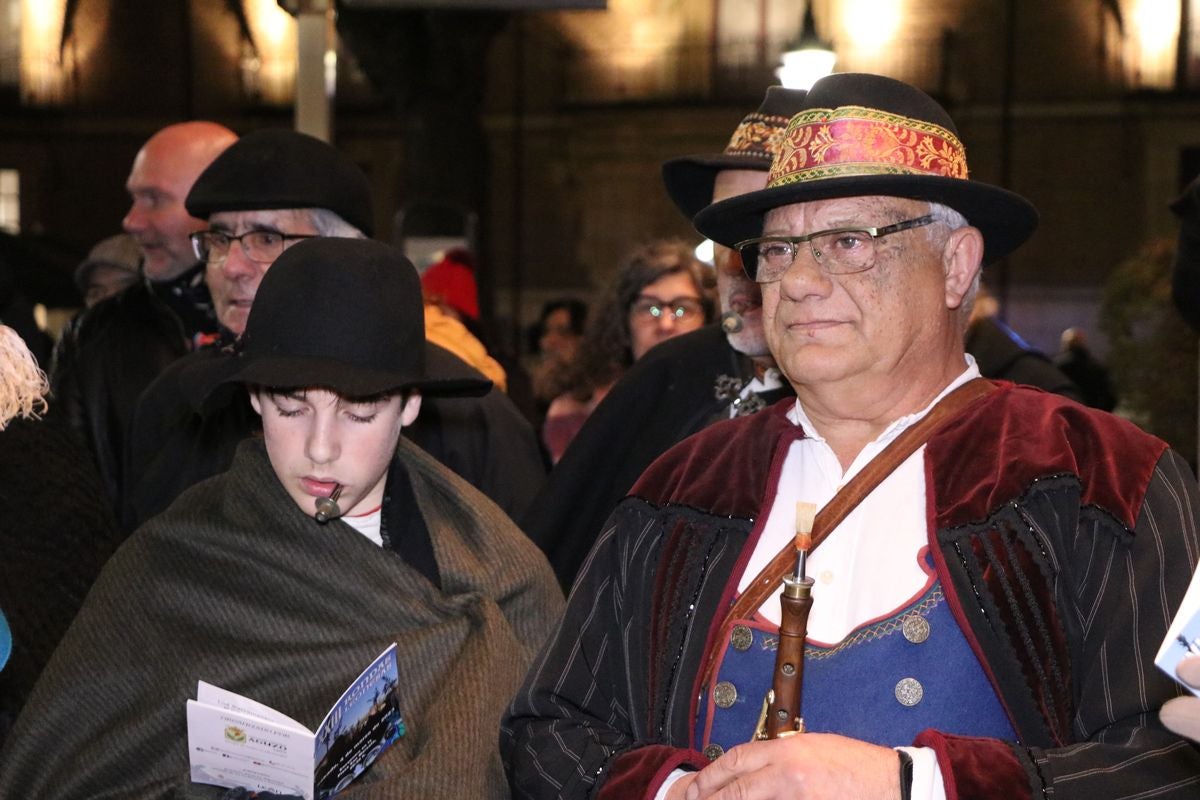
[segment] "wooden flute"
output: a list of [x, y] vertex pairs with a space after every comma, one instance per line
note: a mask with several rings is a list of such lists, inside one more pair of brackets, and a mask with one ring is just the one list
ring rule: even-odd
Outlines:
[[805, 645], [808, 619], [812, 604], [813, 580], [806, 575], [806, 555], [811, 548], [813, 520], [816, 508], [812, 503], [797, 503], [796, 537], [797, 565], [795, 574], [783, 577], [783, 588], [780, 595], [781, 615], [779, 638], [771, 689], [767, 694], [753, 740], [772, 739], [803, 732], [802, 699]]

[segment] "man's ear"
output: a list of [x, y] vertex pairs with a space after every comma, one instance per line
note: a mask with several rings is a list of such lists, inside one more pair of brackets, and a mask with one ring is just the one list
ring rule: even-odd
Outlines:
[[422, 399], [419, 391], [413, 390], [404, 400], [401, 415], [401, 423], [402, 427], [406, 427], [412, 424], [417, 418], [419, 414]]
[[247, 387], [250, 402], [255, 412], [261, 417], [262, 415], [262, 408], [259, 393], [256, 387]]
[[980, 269], [984, 250], [983, 234], [976, 228], [967, 226], [952, 231], [945, 244], [943, 251], [943, 262], [945, 277], [945, 301], [948, 309], [958, 309], [962, 304]]

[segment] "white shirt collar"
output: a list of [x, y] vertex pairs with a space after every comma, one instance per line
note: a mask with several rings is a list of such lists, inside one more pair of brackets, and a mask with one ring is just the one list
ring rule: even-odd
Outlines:
[[[982, 376], [973, 355], [965, 354], [966, 368], [953, 380], [924, 408], [911, 414], [903, 416], [892, 422], [877, 438], [874, 442], [883, 443], [892, 440], [906, 429], [927, 415], [933, 407], [952, 391], [970, 380]], [[787, 417], [793, 424], [802, 428], [808, 438], [822, 442], [826, 441], [817, 432], [814, 425], [797, 397], [792, 409], [788, 410]]]

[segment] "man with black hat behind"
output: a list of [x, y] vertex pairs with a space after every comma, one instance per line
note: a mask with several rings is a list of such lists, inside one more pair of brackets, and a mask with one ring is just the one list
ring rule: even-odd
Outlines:
[[[610, 511], [654, 459], [688, 436], [721, 419], [754, 412], [792, 392], [781, 380], [765, 342], [761, 315], [761, 294], [756, 284], [746, 278], [736, 253], [718, 243], [713, 250], [722, 322], [675, 338], [655, 347], [629, 369], [597, 407], [557, 464], [521, 523], [524, 530], [545, 550], [563, 586], [569, 588]], [[689, 219], [711, 202], [763, 188], [774, 151], [791, 114], [799, 108], [805, 92], [771, 86], [759, 108], [740, 122], [723, 153], [674, 158], [663, 165], [663, 180], [670, 198]]]
[[[209, 225], [193, 234], [197, 256], [206, 263], [206, 277], [226, 347], [242, 334], [260, 282], [277, 256], [299, 241], [318, 236], [362, 237], [374, 233], [374, 213], [369, 184], [362, 170], [341, 151], [313, 137], [292, 130], [264, 130], [245, 135], [199, 176], [185, 202], [189, 211]], [[228, 467], [238, 442], [258, 428], [258, 417], [242, 397], [200, 413], [179, 378], [190, 362], [221, 356], [209, 352], [194, 354], [165, 372], [144, 394], [137, 409], [127, 461], [130, 478], [122, 509], [123, 523], [130, 529], [166, 508], [185, 488]], [[514, 516], [522, 512], [541, 485], [545, 473], [532, 429], [503, 393], [493, 389], [481, 398], [432, 398], [408, 436]], [[470, 372], [457, 358], [439, 349], [436, 356]], [[312, 315], [307, 303], [294, 309], [304, 319]], [[352, 319], [356, 312], [349, 307], [338, 312]]]
[[[1200, 494], [1189, 468], [1165, 444], [1120, 419], [1047, 393], [981, 379], [962, 339], [980, 266], [1006, 256], [1030, 235], [1038, 217], [1030, 204], [1015, 194], [967, 178], [966, 154], [944, 109], [912, 86], [879, 76], [839, 73], [816, 82], [788, 128], [764, 189], [712, 205], [695, 218], [700, 232], [739, 249], [748, 272], [762, 287], [764, 326], [771, 351], [798, 396], [755, 415], [713, 425], [656, 460], [615, 510], [573, 589], [566, 616], [513, 702], [501, 732], [510, 778], [518, 797], [679, 798], [877, 798], [1192, 797], [1200, 784], [1200, 753], [1158, 724], [1156, 711], [1178, 688], [1151, 663], [1200, 553]], [[786, 575], [787, 597], [811, 596], [806, 630], [790, 612], [784, 637], [780, 585]], [[764, 696], [799, 684], [795, 703], [765, 711]], [[756, 740], [760, 713], [770, 739]]]
[[561, 608], [561, 597], [543, 556], [494, 504], [402, 436], [430, 396], [479, 395], [490, 388], [486, 379], [441, 370], [426, 349], [420, 286], [415, 269], [397, 250], [374, 241], [328, 238], [301, 242], [283, 253], [263, 280], [234, 358], [196, 362], [185, 375], [207, 398], [227, 391], [244, 391], [263, 420], [263, 436], [242, 441], [229, 472], [197, 486], [131, 536], [105, 569], [36, 688], [0, 759], [0, 797], [220, 797], [221, 789], [189, 784], [185, 707], [200, 679], [253, 698], [314, 729], [354, 676], [391, 642], [398, 642], [399, 702], [408, 733], [370, 768], [361, 785], [369, 797], [502, 798], [508, 795], [494, 733], [502, 710]]

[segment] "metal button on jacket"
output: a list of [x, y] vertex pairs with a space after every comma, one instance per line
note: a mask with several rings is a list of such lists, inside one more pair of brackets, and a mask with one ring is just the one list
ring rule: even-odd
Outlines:
[[747, 626], [741, 625], [735, 625], [732, 630], [730, 639], [733, 648], [739, 651], [744, 651], [750, 648], [753, 641], [753, 633]]
[[723, 709], [729, 708], [733, 705], [737, 698], [737, 690], [733, 683], [726, 681], [721, 681], [714, 686], [713, 693], [714, 704]]
[[897, 683], [895, 687], [895, 695], [898, 701], [904, 706], [911, 707], [920, 703], [923, 698], [923, 687], [919, 681], [913, 678], [904, 678]]
[[708, 760], [713, 761], [723, 755], [724, 751], [720, 745], [716, 744], [710, 744], [704, 748], [703, 754]]
[[926, 618], [916, 614], [913, 614], [904, 618], [902, 625], [902, 631], [905, 638], [910, 642], [916, 644], [920, 644], [924, 642], [929, 638], [930, 632], [930, 625]]

